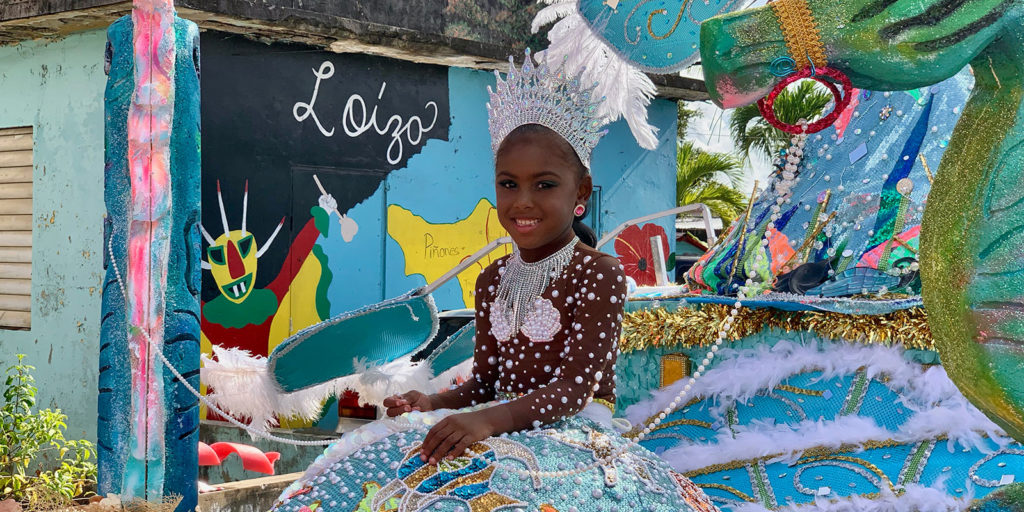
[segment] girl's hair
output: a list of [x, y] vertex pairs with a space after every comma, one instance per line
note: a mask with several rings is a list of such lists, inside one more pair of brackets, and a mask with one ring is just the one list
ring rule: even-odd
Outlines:
[[586, 208], [584, 215], [573, 218], [572, 228], [576, 235], [585, 245], [596, 248], [596, 246], [598, 239], [596, 234], [592, 228], [583, 222], [583, 220], [589, 213], [589, 208]]
[[545, 126], [538, 124], [525, 124], [516, 128], [509, 133], [501, 143], [496, 153], [496, 157], [504, 153], [510, 145], [510, 141], [521, 137], [530, 135], [537, 136], [542, 136], [554, 141], [563, 154], [561, 156], [570, 164], [577, 169], [580, 178], [588, 174], [589, 170], [582, 162], [575, 151], [566, 139], [553, 130]]

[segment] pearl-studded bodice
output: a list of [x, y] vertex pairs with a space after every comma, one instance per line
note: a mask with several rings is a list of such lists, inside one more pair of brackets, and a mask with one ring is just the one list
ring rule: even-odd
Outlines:
[[498, 393], [520, 395], [518, 399], [509, 403], [518, 430], [550, 423], [576, 414], [593, 398], [614, 402], [614, 368], [626, 289], [625, 280], [619, 260], [578, 243], [571, 261], [535, 302], [519, 331], [513, 332], [500, 307], [492, 308], [507, 258], [499, 259], [480, 274], [476, 287], [476, 340], [472, 378], [455, 390], [443, 394], [444, 403], [451, 407], [461, 407], [494, 400]]

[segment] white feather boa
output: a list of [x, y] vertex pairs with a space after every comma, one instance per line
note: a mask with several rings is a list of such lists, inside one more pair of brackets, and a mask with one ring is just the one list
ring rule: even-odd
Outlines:
[[[821, 370], [824, 378], [853, 373], [863, 368], [869, 377], [888, 376], [887, 385], [902, 394], [902, 405], [916, 412], [896, 432], [886, 430], [869, 417], [845, 416], [827, 421], [808, 420], [794, 424], [775, 424], [760, 422], [737, 426], [735, 435], [723, 430], [713, 443], [696, 443], [676, 446], [660, 455], [677, 471], [686, 472], [717, 464], [773, 456], [771, 461], [793, 462], [802, 452], [815, 447], [837, 448], [843, 445], [863, 445], [870, 441], [892, 440], [910, 442], [948, 436], [948, 450], [959, 446], [987, 451], [986, 436], [1001, 446], [1011, 442], [1001, 430], [963, 397], [941, 367], [922, 368], [903, 359], [903, 349], [860, 345], [830, 345], [827, 349], [780, 341], [774, 347], [763, 346], [743, 351], [724, 350], [719, 354], [723, 361], [694, 383], [692, 396], [715, 399], [712, 414], [720, 417], [732, 401], [746, 401], [758, 392], [773, 388], [790, 376], [806, 371]], [[666, 407], [685, 383], [685, 379], [652, 394], [652, 398], [629, 407], [625, 414], [636, 425]]]
[[575, 0], [540, 0], [550, 5], [538, 11], [531, 28], [535, 34], [542, 26], [560, 20], [549, 30], [550, 47], [537, 55], [554, 67], [562, 64], [569, 75], [581, 74], [581, 81], [585, 83], [597, 83], [593, 96], [606, 98], [598, 110], [598, 116], [608, 123], [624, 118], [641, 147], [652, 150], [658, 147], [657, 129], [647, 121], [647, 108], [656, 91], [656, 87], [647, 75], [621, 56], [608, 44], [595, 34], [585, 18], [577, 12]]
[[201, 381], [213, 389], [206, 397], [233, 417], [248, 419], [251, 426], [266, 429], [276, 424], [278, 417], [314, 420], [318, 418], [325, 400], [349, 390], [356, 391], [364, 403], [380, 405], [387, 396], [415, 389], [427, 393], [435, 392], [430, 365], [413, 363], [406, 357], [385, 364], [377, 365], [358, 360], [354, 361], [357, 373], [306, 389], [290, 393], [282, 392], [268, 373], [266, 357], [253, 355], [247, 351], [233, 348], [224, 348], [213, 345], [213, 358], [202, 354]]
[[[876, 345], [822, 343], [820, 346], [799, 344], [780, 339], [774, 346], [761, 345], [752, 349], [742, 350], [722, 349], [715, 358], [722, 361], [693, 384], [689, 397], [717, 397], [719, 403], [748, 400], [760, 391], [774, 388], [787, 378], [804, 371], [819, 370], [825, 379], [840, 375], [852, 374], [864, 367], [869, 378], [884, 375], [888, 377], [888, 385], [908, 398], [907, 406], [915, 411], [921, 408], [914, 404], [960, 404], [966, 408], [970, 405], [940, 367], [925, 369], [904, 360], [902, 348]], [[626, 408], [626, 417], [636, 425], [665, 408], [689, 380], [682, 380], [652, 393], [650, 398]]]
[[907, 485], [903, 494], [896, 496], [883, 486], [882, 495], [869, 499], [856, 495], [841, 499], [816, 498], [814, 504], [806, 504], [786, 506], [771, 511], [756, 503], [744, 503], [730, 506], [733, 512], [947, 512], [967, 510], [971, 503], [972, 497], [969, 493], [960, 499], [948, 494], [940, 488], [915, 485]]

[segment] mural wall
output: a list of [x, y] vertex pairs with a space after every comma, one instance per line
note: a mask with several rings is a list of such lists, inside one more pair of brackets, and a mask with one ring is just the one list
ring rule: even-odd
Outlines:
[[[204, 256], [202, 326], [204, 350], [212, 343], [266, 354], [287, 336], [315, 322], [415, 289], [437, 278], [490, 241], [505, 235], [494, 209], [493, 162], [486, 119], [487, 86], [495, 84], [492, 73], [417, 64], [362, 55], [327, 53], [296, 45], [266, 45], [213, 31], [202, 35], [203, 205]], [[593, 172], [597, 188], [589, 221], [596, 229], [610, 229], [626, 219], [674, 206], [675, 104], [656, 100], [651, 116], [664, 135], [659, 151], [640, 150], [624, 125], [616, 124], [595, 152]], [[440, 309], [472, 307], [472, 285], [481, 269], [510, 250], [506, 245], [434, 292]]]

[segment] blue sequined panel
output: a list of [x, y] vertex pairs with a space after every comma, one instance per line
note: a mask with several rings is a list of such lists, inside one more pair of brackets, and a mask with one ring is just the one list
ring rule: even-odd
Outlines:
[[[845, 445], [844, 438], [860, 433], [835, 430], [831, 446], [822, 446], [779, 461], [778, 447], [766, 446], [760, 455], [751, 453], [741, 459], [686, 472], [693, 483], [702, 488], [724, 512], [742, 503], [756, 503], [771, 510], [789, 504], [810, 504], [821, 497], [832, 499], [856, 496], [901, 495], [909, 485], [936, 488], [949, 497], [983, 497], [998, 487], [1024, 478], [1024, 446], [1016, 443], [1001, 445], [981, 431], [968, 442], [952, 442], [943, 436], [927, 435], [928, 426], [914, 416], [946, 408], [951, 416], [931, 416], [956, 423], [955, 416], [969, 414], [960, 404], [925, 403], [890, 384], [889, 375], [872, 373], [867, 366], [854, 372], [827, 376], [817, 370], [805, 370], [783, 379], [770, 390], [762, 390], [747, 399], [734, 401], [703, 397], [676, 409], [640, 444], [672, 462], [671, 450], [691, 446], [731, 443], [737, 435], [802, 428], [816, 430], [809, 422], [816, 422], [824, 429], [836, 429], [842, 418], [866, 418], [879, 428], [883, 438]], [[829, 354], [822, 353], [823, 363]]]
[[962, 499], [970, 492], [975, 499], [983, 497], [1000, 486], [1000, 482], [1007, 483], [1024, 479], [1024, 447], [1015, 444], [1002, 448], [988, 439], [982, 447], [972, 449], [957, 447], [950, 450], [945, 441], [937, 439], [915, 443], [888, 443], [866, 449], [838, 450], [816, 456], [803, 457], [793, 463], [777, 462], [767, 464], [761, 460], [739, 462], [732, 467], [688, 473], [694, 484], [700, 486], [724, 512], [744, 502], [756, 502], [768, 508], [790, 504], [812, 504], [816, 497], [874, 496], [880, 493], [901, 494], [908, 485], [931, 487], [943, 485], [948, 495]]
[[700, 2], [680, 1], [673, 2], [657, 1], [623, 2], [607, 0], [581, 0], [578, 4], [579, 11], [591, 26], [593, 31], [625, 58], [644, 71], [663, 73], [678, 71], [692, 64], [699, 56], [699, 41], [700, 23], [716, 15], [742, 7], [744, 3], [737, 0], [705, 0]]
[[544, 477], [516, 473], [514, 469], [541, 472], [561, 471], [592, 464], [623, 446], [626, 441], [620, 435], [583, 418], [574, 418], [542, 429], [487, 439], [472, 446], [470, 454], [432, 466], [420, 461], [419, 446], [428, 429], [451, 410], [428, 413], [413, 413], [391, 420], [381, 420], [346, 435], [313, 463], [305, 475], [283, 493], [274, 510], [282, 512], [344, 511], [375, 512], [408, 512], [424, 510], [443, 512], [472, 512], [504, 509], [542, 512], [595, 511], [714, 511], [709, 499], [684, 477], [669, 470], [666, 464], [648, 451], [635, 446], [613, 459], [583, 473], [566, 477]]

